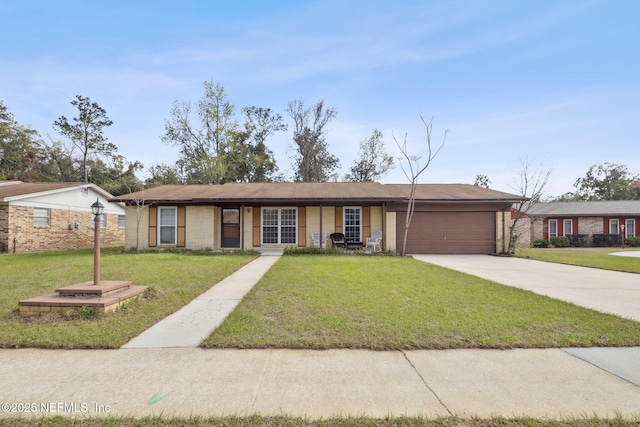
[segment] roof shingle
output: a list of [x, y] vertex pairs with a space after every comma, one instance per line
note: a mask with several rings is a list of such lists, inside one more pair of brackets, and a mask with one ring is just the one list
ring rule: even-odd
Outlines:
[[4, 200], [6, 198], [35, 194], [85, 185], [89, 185], [91, 184], [79, 183], [52, 183], [25, 183], [18, 181], [3, 181], [0, 186], [0, 200]]
[[619, 201], [588, 201], [566, 202], [556, 202], [536, 203], [526, 210], [527, 215], [532, 216], [557, 216], [561, 215], [570, 216], [585, 216], [608, 215], [640, 215], [640, 200], [621, 200]]
[[[328, 183], [232, 183], [220, 185], [171, 185], [156, 187], [142, 191], [112, 198], [110, 201], [134, 203], [143, 200], [147, 203], [169, 202], [176, 203], [199, 203], [233, 201], [256, 202], [299, 201], [347, 201], [352, 200], [365, 201], [405, 201], [410, 195], [410, 184], [383, 184], [372, 182], [352, 183], [330, 182]], [[418, 184], [416, 192], [416, 200], [429, 201], [499, 201], [514, 202], [522, 199], [519, 196], [465, 184]]]

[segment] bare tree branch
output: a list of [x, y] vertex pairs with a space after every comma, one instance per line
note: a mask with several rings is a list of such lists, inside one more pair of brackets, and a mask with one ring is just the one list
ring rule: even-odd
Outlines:
[[515, 217], [511, 222], [509, 229], [509, 244], [508, 248], [509, 252], [513, 253], [519, 237], [516, 226], [522, 216], [543, 198], [547, 186], [552, 175], [553, 169], [547, 168], [541, 163], [537, 165], [532, 165], [532, 161], [528, 158], [520, 159], [519, 167], [513, 179], [513, 185], [509, 186], [518, 193], [517, 194], [523, 198], [514, 206]]
[[[400, 150], [402, 155], [399, 159], [400, 166], [411, 186], [405, 221], [405, 227], [403, 243], [403, 247], [401, 253], [404, 257], [406, 253], [406, 247], [410, 225], [415, 211], [415, 196], [417, 183], [420, 176], [430, 165], [444, 147], [449, 130], [445, 129], [442, 142], [435, 151], [433, 150], [431, 137], [432, 135], [432, 125], [433, 117], [427, 124], [422, 115], [419, 115], [426, 129], [427, 151], [427, 156], [426, 163], [421, 166], [420, 163], [422, 156], [410, 155], [407, 146], [407, 134], [405, 134], [401, 144], [392, 132], [394, 140]], [[403, 160], [407, 164], [408, 172], [403, 164]]]

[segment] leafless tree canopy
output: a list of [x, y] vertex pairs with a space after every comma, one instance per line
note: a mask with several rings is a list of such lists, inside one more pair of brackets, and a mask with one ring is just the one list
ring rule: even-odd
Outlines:
[[542, 163], [535, 164], [528, 158], [520, 159], [518, 170], [516, 170], [513, 178], [513, 182], [510, 186], [518, 195], [524, 198], [514, 206], [515, 216], [509, 227], [510, 236], [509, 241], [509, 252], [513, 252], [517, 243], [518, 235], [516, 231], [516, 226], [523, 212], [524, 213], [543, 198], [545, 194], [546, 188], [552, 175], [553, 169], [545, 167]]
[[402, 253], [403, 257], [406, 253], [406, 247], [409, 230], [415, 208], [415, 190], [420, 176], [430, 165], [445, 145], [448, 130], [445, 130], [441, 144], [435, 150], [432, 146], [432, 136], [433, 118], [427, 123], [421, 115], [420, 117], [426, 129], [427, 154], [426, 159], [422, 160], [424, 156], [414, 155], [410, 154], [407, 145], [407, 134], [405, 134], [401, 143], [394, 135], [393, 137], [402, 155], [399, 160], [401, 168], [405, 176], [411, 185], [410, 194], [407, 206]]
[[325, 106], [324, 101], [320, 101], [311, 107], [306, 107], [301, 99], [290, 101], [286, 111], [294, 121], [294, 132], [291, 158], [294, 170], [294, 182], [324, 182], [337, 179], [336, 169], [340, 168], [340, 162], [338, 158], [328, 152], [326, 138], [326, 125], [338, 115], [335, 108]]

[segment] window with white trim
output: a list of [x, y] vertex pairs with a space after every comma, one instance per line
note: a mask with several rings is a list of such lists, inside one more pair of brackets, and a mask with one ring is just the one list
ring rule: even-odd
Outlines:
[[126, 220], [126, 216], [124, 215], [118, 215], [118, 228], [125, 228]]
[[631, 238], [635, 237], [635, 219], [627, 219], [626, 221], [625, 230], [625, 234], [626, 238]]
[[158, 245], [176, 245], [177, 239], [177, 207], [158, 207]]
[[46, 208], [34, 208], [33, 215], [33, 226], [40, 226], [45, 227], [50, 226], [50, 209]]
[[345, 238], [347, 242], [362, 242], [362, 207], [343, 207], [343, 227]]
[[563, 235], [566, 236], [572, 234], [572, 226], [573, 222], [572, 219], [564, 219], [563, 222]]
[[271, 207], [264, 207], [261, 209], [262, 213], [262, 230], [261, 234], [262, 238], [262, 243], [267, 245], [271, 244], [292, 245], [297, 244], [297, 213], [298, 209], [294, 207], [283, 208]]
[[619, 234], [619, 220], [617, 219], [610, 219], [609, 222], [609, 233], [612, 234]]
[[548, 231], [549, 239], [553, 238], [558, 236], [558, 225], [557, 220], [551, 218], [548, 222]]

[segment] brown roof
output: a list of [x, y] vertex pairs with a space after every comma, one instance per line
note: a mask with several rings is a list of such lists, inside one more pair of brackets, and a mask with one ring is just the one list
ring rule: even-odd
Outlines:
[[89, 185], [91, 184], [79, 183], [25, 183], [18, 181], [2, 181], [0, 184], [0, 199], [4, 199], [10, 197], [21, 196], [40, 193], [85, 185]]
[[[468, 184], [418, 184], [416, 187], [416, 200], [432, 201], [456, 201], [460, 200], [467, 201], [520, 201], [522, 197], [512, 194]], [[402, 195], [405, 200], [410, 196], [410, 184], [388, 184], [384, 186], [394, 194]]]
[[[110, 201], [123, 202], [131, 204], [144, 201], [145, 204], [166, 202], [177, 203], [253, 202], [310, 201], [322, 202], [355, 201], [381, 202], [386, 201], [405, 201], [410, 195], [410, 184], [383, 184], [370, 182], [356, 183], [330, 182], [328, 183], [232, 183], [221, 185], [172, 185], [156, 187], [138, 192], [111, 198]], [[427, 201], [505, 201], [514, 202], [520, 200], [519, 196], [465, 184], [419, 184], [417, 188], [416, 199]]]

